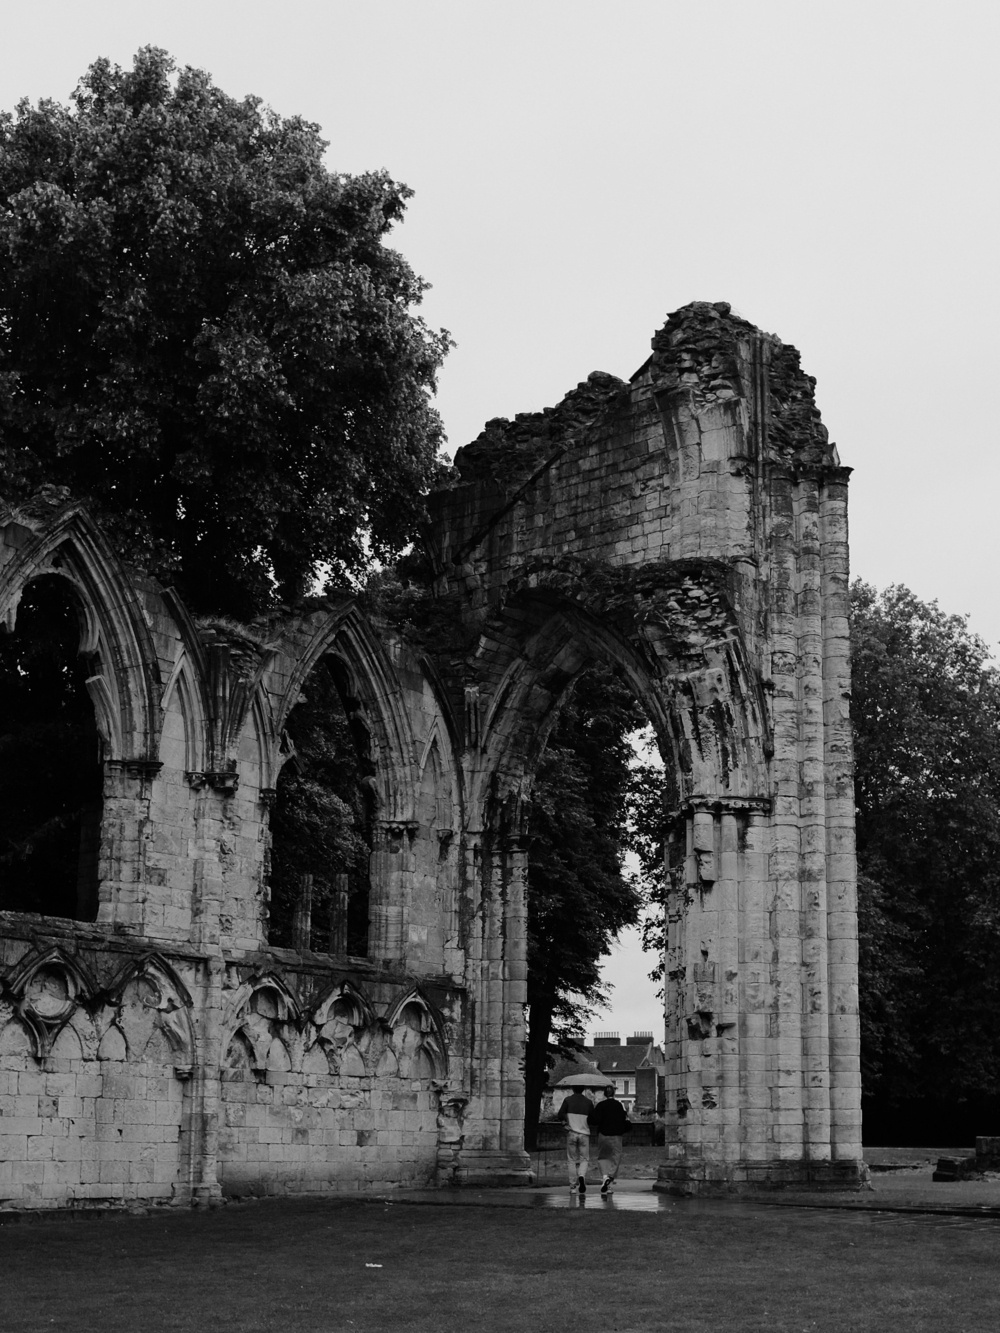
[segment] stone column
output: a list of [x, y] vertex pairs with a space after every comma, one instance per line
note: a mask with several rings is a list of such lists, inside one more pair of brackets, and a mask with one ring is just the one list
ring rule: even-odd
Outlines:
[[853, 784], [853, 741], [849, 711], [850, 683], [849, 574], [847, 504], [849, 468], [827, 470], [820, 491], [820, 526], [823, 576], [825, 769], [827, 818], [827, 910], [831, 1139], [831, 1154], [835, 1163], [853, 1164], [862, 1162], [860, 1051], [858, 984], [857, 870], [855, 847], [855, 808]]
[[235, 782], [212, 782], [212, 775], [190, 773], [188, 781], [196, 792], [195, 809], [196, 842], [199, 853], [194, 862], [192, 918], [192, 941], [201, 952], [202, 1002], [196, 1013], [196, 1057], [191, 1084], [190, 1121], [193, 1202], [214, 1207], [222, 1198], [218, 1175], [218, 1144], [221, 1107], [221, 1031], [225, 964], [221, 947], [221, 916], [225, 885], [220, 853], [224, 837], [228, 803], [236, 789]]
[[417, 826], [410, 822], [380, 819], [376, 823], [371, 862], [369, 914], [369, 956], [373, 961], [402, 960], [406, 957], [408, 932], [408, 881], [412, 866], [411, 842]]
[[827, 907], [827, 834], [823, 656], [823, 587], [820, 540], [819, 489], [815, 476], [801, 476], [795, 494], [796, 541], [798, 572], [798, 652], [800, 733], [800, 872], [802, 887], [802, 998], [803, 1156], [808, 1161], [830, 1161], [830, 1123]]
[[161, 767], [157, 760], [107, 760], [105, 768], [99, 863], [98, 922], [112, 924], [131, 933], [141, 933], [146, 927], [146, 890], [144, 882], [143, 833], [148, 822], [153, 783]]
[[524, 1077], [525, 1025], [525, 1007], [527, 1000], [527, 909], [528, 843], [512, 838], [505, 848], [505, 873], [502, 899], [503, 925], [501, 936], [503, 948], [499, 964], [501, 1016], [500, 1044], [501, 1148], [509, 1152], [523, 1152], [523, 1130], [525, 1095]]
[[192, 1163], [193, 1167], [192, 1202], [207, 1206], [217, 1206], [222, 1196], [218, 1175], [218, 1148], [221, 1107], [221, 1064], [224, 1053], [221, 1049], [221, 1028], [223, 1009], [223, 995], [224, 961], [220, 954], [212, 954], [204, 962], [203, 1000], [199, 1020], [199, 1057], [192, 1082], [191, 1117]]
[[684, 814], [686, 857], [674, 870], [668, 900], [666, 973], [667, 1161], [660, 1171], [657, 1188], [684, 1193], [748, 1187], [760, 1162], [773, 1152], [772, 1071], [769, 1067], [767, 1020], [771, 943], [765, 906], [767, 801], [762, 798], [722, 797], [692, 799]]
[[469, 1065], [469, 1102], [465, 1109], [462, 1147], [450, 1163], [448, 1181], [457, 1184], [527, 1183], [531, 1164], [523, 1148], [524, 1087], [523, 1079], [524, 1007], [526, 996], [526, 911], [527, 847], [518, 841], [486, 837], [472, 849], [471, 888], [475, 905], [467, 936], [468, 1038], [472, 1050]]

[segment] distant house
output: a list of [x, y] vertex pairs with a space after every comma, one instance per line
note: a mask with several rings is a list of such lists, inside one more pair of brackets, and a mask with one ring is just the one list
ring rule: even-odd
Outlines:
[[614, 1084], [616, 1098], [621, 1101], [632, 1118], [652, 1117], [660, 1107], [660, 1091], [663, 1085], [664, 1069], [664, 1052], [654, 1044], [652, 1032], [638, 1032], [622, 1041], [617, 1032], [596, 1033], [593, 1045], [586, 1048], [588, 1056]]
[[[558, 1088], [558, 1083], [569, 1075], [600, 1072], [615, 1089], [615, 1094], [633, 1119], [650, 1119], [662, 1108], [664, 1065], [663, 1051], [654, 1043], [652, 1032], [639, 1032], [622, 1041], [618, 1033], [597, 1033], [593, 1045], [583, 1045], [577, 1057], [559, 1060], [549, 1073], [548, 1089], [543, 1098], [541, 1116], [542, 1120], [554, 1117], [562, 1102], [572, 1089]], [[599, 1087], [588, 1095], [600, 1095]]]

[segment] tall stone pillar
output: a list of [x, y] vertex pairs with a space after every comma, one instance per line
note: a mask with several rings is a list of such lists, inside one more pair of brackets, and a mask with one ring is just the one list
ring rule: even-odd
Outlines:
[[504, 854], [504, 874], [502, 894], [502, 909], [504, 923], [502, 956], [498, 959], [499, 969], [498, 987], [501, 1006], [500, 1052], [501, 1148], [516, 1154], [523, 1153], [523, 1130], [525, 1099], [524, 1068], [525, 1032], [525, 1007], [527, 1000], [527, 905], [528, 841], [512, 838], [507, 843]]
[[408, 901], [412, 855], [411, 842], [416, 825], [398, 820], [379, 820], [376, 824], [371, 861], [369, 916], [369, 957], [373, 960], [404, 960], [407, 951], [409, 918]]
[[468, 1018], [472, 1051], [469, 1070], [470, 1099], [464, 1115], [464, 1143], [449, 1165], [449, 1183], [527, 1183], [531, 1162], [523, 1147], [524, 1091], [523, 1061], [525, 1036], [527, 847], [518, 838], [487, 837], [474, 850], [471, 868], [476, 908], [467, 945]]
[[770, 579], [766, 591], [771, 743], [767, 791], [755, 797], [691, 796], [682, 808], [684, 855], [675, 861], [668, 907], [667, 985], [668, 1157], [657, 1187], [684, 1193], [787, 1187], [818, 1189], [857, 1188], [861, 1173], [856, 911], [848, 656], [845, 472], [840, 468], [772, 469], [770, 489]]
[[826, 812], [829, 1075], [830, 1079], [831, 1155], [835, 1162], [857, 1162], [862, 1156], [860, 1041], [858, 1001], [858, 930], [852, 735], [849, 709], [850, 683], [849, 574], [847, 505], [848, 469], [829, 469], [821, 479], [819, 502], [823, 621], [824, 743]]

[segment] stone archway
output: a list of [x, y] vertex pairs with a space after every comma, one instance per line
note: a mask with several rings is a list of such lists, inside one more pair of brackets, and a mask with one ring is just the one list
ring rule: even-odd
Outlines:
[[[796, 1184], [819, 1188], [857, 1185], [861, 1172], [856, 910], [850, 729], [846, 477], [824, 429], [796, 351], [734, 316], [728, 306], [698, 303], [675, 313], [653, 341], [653, 355], [628, 383], [593, 375], [554, 409], [491, 423], [479, 440], [456, 456], [457, 483], [436, 498], [430, 546], [438, 598], [453, 599], [457, 641], [476, 645], [441, 668], [453, 700], [465, 699], [467, 781], [480, 829], [498, 823], [495, 810], [515, 806], [562, 689], [603, 634], [617, 635], [679, 778], [667, 967], [668, 1133], [670, 1156], [660, 1186], [684, 1192]], [[482, 860], [483, 884], [497, 881], [516, 922], [521, 920], [516, 850]], [[504, 1069], [517, 1042], [498, 1033]]]

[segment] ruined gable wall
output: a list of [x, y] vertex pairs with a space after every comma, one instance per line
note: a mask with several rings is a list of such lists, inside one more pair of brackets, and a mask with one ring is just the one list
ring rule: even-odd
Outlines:
[[860, 1158], [860, 1100], [847, 605], [846, 481], [795, 351], [718, 306], [697, 304], [675, 313], [653, 340], [653, 355], [628, 387], [597, 375], [551, 412], [492, 423], [471, 449], [458, 452], [453, 490], [440, 497], [430, 544], [439, 594], [463, 619], [465, 652], [451, 659], [452, 697], [473, 698], [479, 716], [480, 804], [500, 818], [523, 802], [544, 736], [574, 675], [600, 657], [619, 666], [646, 708], [678, 780], [666, 971], [670, 1161], [663, 1186], [682, 1189], [742, 1188], [794, 1180], [813, 1185], [857, 1182]]

